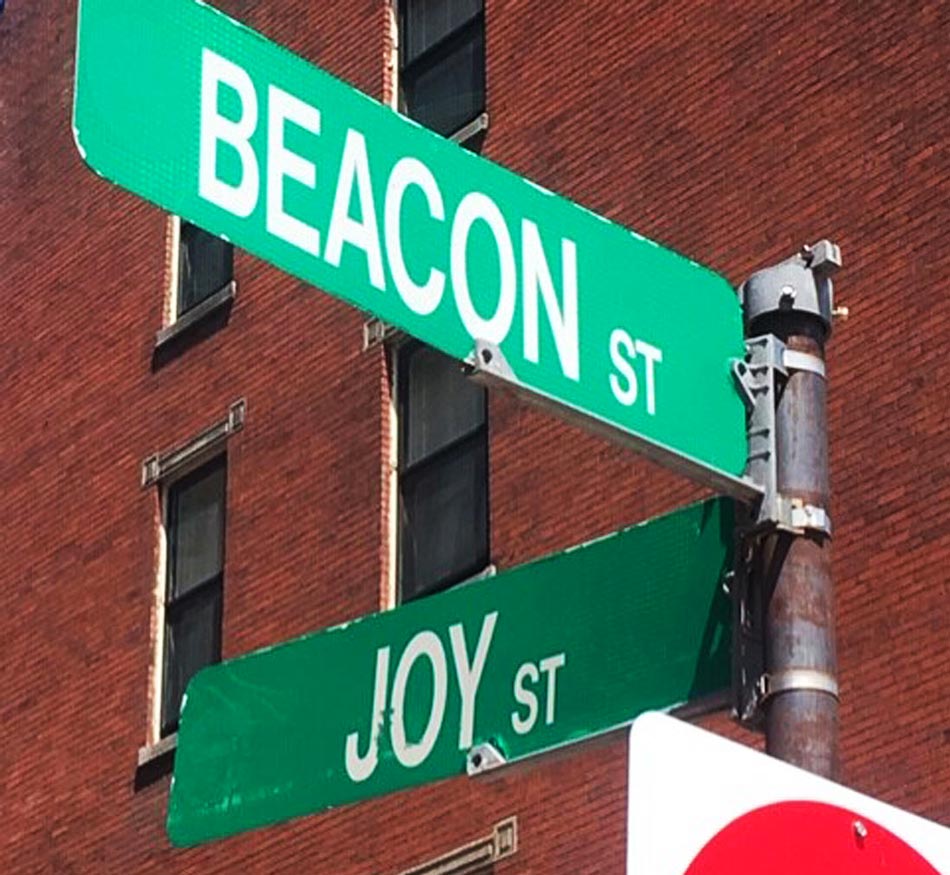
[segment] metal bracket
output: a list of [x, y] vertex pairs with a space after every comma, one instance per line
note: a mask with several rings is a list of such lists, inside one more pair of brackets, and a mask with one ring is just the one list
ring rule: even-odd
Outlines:
[[765, 716], [765, 705], [769, 699], [782, 693], [795, 690], [811, 690], [838, 697], [839, 693], [837, 681], [831, 674], [815, 669], [797, 668], [771, 673], [766, 672], [765, 633], [765, 618], [768, 595], [766, 581], [769, 574], [765, 557], [757, 551], [757, 536], [753, 533], [741, 537], [736, 549], [738, 558], [733, 583], [733, 712], [738, 721], [752, 729], [762, 729]]
[[832, 696], [837, 699], [839, 695], [839, 689], [837, 681], [833, 676], [825, 672], [813, 669], [798, 668], [761, 676], [756, 686], [757, 699], [760, 706], [764, 704], [768, 699], [785, 692], [804, 690], [824, 693]]
[[804, 244], [800, 257], [805, 260], [811, 270], [823, 277], [828, 277], [834, 274], [843, 264], [840, 248], [837, 244], [825, 238], [812, 245]]
[[734, 716], [743, 724], [754, 729], [761, 729], [764, 715], [759, 705], [758, 683], [765, 670], [764, 624], [765, 606], [765, 593], [760, 579], [759, 555], [756, 551], [757, 536], [751, 532], [751, 521], [754, 517], [754, 508], [737, 504], [735, 562], [730, 584], [733, 612], [732, 635], [733, 672], [732, 687]]
[[832, 526], [830, 517], [825, 508], [805, 503], [800, 499], [796, 498], [788, 499], [783, 498], [783, 511], [787, 511], [786, 519], [780, 524], [785, 528], [796, 533], [812, 532], [830, 537], [832, 533]]
[[822, 240], [811, 246], [805, 245], [794, 256], [752, 275], [739, 289], [747, 330], [752, 333], [762, 330], [770, 316], [782, 311], [792, 311], [811, 314], [821, 320], [830, 334], [834, 308], [832, 276], [842, 264], [840, 248], [831, 241]]
[[807, 370], [824, 375], [824, 365], [817, 356], [790, 350], [773, 334], [748, 339], [746, 343], [747, 355], [746, 360], [733, 362], [733, 373], [748, 409], [748, 458], [746, 476], [763, 490], [763, 496], [752, 524], [753, 529], [771, 530], [776, 528], [800, 534], [811, 531], [828, 537], [831, 533], [831, 522], [826, 509], [803, 503], [801, 499], [779, 493], [777, 479], [776, 406], [779, 392], [790, 371]]
[[826, 378], [826, 370], [825, 365], [822, 359], [813, 354], [789, 349], [785, 348], [783, 355], [783, 363], [787, 371], [805, 371], [814, 373], [824, 379]]
[[734, 362], [733, 373], [747, 407], [748, 462], [745, 475], [764, 490], [754, 525], [758, 526], [777, 520], [779, 501], [777, 490], [776, 412], [779, 379], [787, 376], [784, 360], [785, 345], [776, 337], [770, 334], [748, 339], [746, 343], [747, 359]]
[[466, 771], [469, 776], [474, 776], [499, 767], [505, 765], [507, 761], [505, 757], [493, 744], [485, 742], [472, 747], [469, 751], [466, 758]]
[[763, 490], [761, 503], [737, 508], [737, 560], [734, 579], [733, 672], [734, 712], [741, 723], [759, 729], [764, 718], [763, 703], [768, 697], [791, 687], [790, 683], [831, 692], [813, 677], [769, 678], [765, 673], [764, 617], [766, 609], [764, 583], [766, 574], [759, 548], [763, 535], [778, 530], [801, 536], [807, 532], [831, 537], [831, 522], [826, 509], [807, 503], [799, 497], [785, 495], [779, 492], [776, 423], [777, 400], [791, 371], [806, 370], [824, 376], [823, 364], [818, 357], [788, 349], [776, 336], [768, 334], [746, 340], [747, 355], [744, 361], [734, 363], [733, 372], [748, 409], [748, 461], [745, 475]]
[[786, 375], [784, 360], [785, 345], [774, 335], [764, 335], [746, 340], [746, 358], [742, 360], [734, 360], [732, 368], [734, 377], [742, 394], [748, 411], [754, 416], [761, 398], [772, 396], [773, 422], [775, 405], [773, 372], [779, 372], [782, 376]]
[[465, 365], [471, 369], [471, 376], [477, 380], [486, 378], [499, 380], [517, 385], [519, 382], [513, 370], [498, 345], [486, 341], [476, 340], [474, 350], [465, 360]]

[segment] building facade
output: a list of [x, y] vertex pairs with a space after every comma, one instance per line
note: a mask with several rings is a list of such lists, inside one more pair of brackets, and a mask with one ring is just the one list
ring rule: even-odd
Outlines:
[[[181, 692], [200, 666], [356, 618], [608, 533], [702, 496], [699, 487], [503, 393], [488, 392], [462, 378], [453, 363], [314, 288], [99, 179], [81, 161], [70, 131], [76, 2], [0, 3], [0, 163], [2, 424], [0, 428], [0, 579], [10, 607], [0, 625], [0, 772], [6, 827], [0, 841], [0, 871], [21, 873], [275, 872], [398, 873], [450, 860], [516, 817], [518, 848], [477, 871], [536, 873], [624, 871], [626, 740], [616, 733], [476, 779], [461, 777], [183, 851], [170, 847], [164, 825]], [[823, 236], [836, 240], [846, 260], [836, 290], [850, 317], [836, 323], [829, 349], [829, 428], [843, 783], [950, 826], [950, 520], [949, 366], [942, 348], [950, 335], [948, 88], [950, 12], [944, 3], [542, 3], [537, 0], [327, 0], [219, 0], [221, 9], [360, 89], [500, 164], [739, 282]], [[702, 723], [757, 746], [762, 740], [719, 710]]]

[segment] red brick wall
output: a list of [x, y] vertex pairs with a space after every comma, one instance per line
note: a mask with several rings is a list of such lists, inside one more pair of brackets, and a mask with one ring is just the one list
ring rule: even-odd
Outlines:
[[[499, 873], [621, 872], [623, 856], [624, 745], [617, 736], [476, 782], [463, 778], [189, 851], [173, 851], [163, 833], [167, 778], [134, 791], [135, 752], [147, 739], [152, 591], [155, 583], [157, 494], [139, 486], [139, 463], [220, 419], [234, 399], [247, 398], [247, 426], [230, 441], [224, 649], [229, 656], [374, 610], [386, 578], [387, 376], [381, 352], [361, 352], [361, 316], [249, 256], [236, 257], [238, 296], [226, 326], [156, 367], [152, 353], [166, 286], [164, 214], [101, 181], [81, 164], [69, 133], [75, 3], [9, 1], [0, 19], [0, 294], [3, 304], [0, 326], [0, 583], [9, 607], [0, 621], [0, 778], [5, 828], [0, 837], [0, 872], [395, 872], [485, 834], [506, 815], [519, 815], [522, 848]], [[950, 652], [947, 383], [948, 293], [948, 8], [939, 2], [855, 4], [546, 3], [539, 0], [488, 0], [489, 157], [722, 272], [735, 282], [823, 235], [840, 242], [846, 261], [837, 289], [852, 318], [837, 325], [830, 349], [830, 408], [844, 779], [857, 788], [950, 824]], [[493, 558], [505, 567], [684, 503], [697, 488], [500, 394], [491, 399]], [[387, 10], [382, 0], [233, 0], [222, 7], [373, 95], [387, 90]]]
[[[950, 329], [950, 258], [944, 241], [949, 231], [950, 160], [946, 145], [950, 11], [941, 3], [786, 4], [614, 3], [544, 5], [526, 1], [489, 3], [489, 84], [492, 127], [486, 151], [492, 158], [722, 272], [738, 285], [751, 271], [791, 255], [801, 243], [829, 236], [841, 245], [846, 264], [837, 281], [838, 302], [850, 307], [850, 319], [837, 325], [830, 346], [830, 433], [844, 780], [863, 790], [950, 824], [950, 649], [947, 563], [950, 537], [945, 508], [950, 489], [950, 421], [946, 388], [950, 367], [942, 350]], [[607, 531], [634, 515], [678, 505], [690, 493], [661, 471], [643, 475], [627, 454], [563, 429], [521, 406], [498, 398], [494, 404], [494, 551], [508, 561], [555, 546], [568, 526], [577, 534]]]

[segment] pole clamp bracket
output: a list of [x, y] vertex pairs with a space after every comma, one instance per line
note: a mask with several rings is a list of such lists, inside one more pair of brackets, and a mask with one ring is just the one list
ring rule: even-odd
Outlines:
[[840, 248], [831, 241], [821, 240], [810, 246], [806, 245], [792, 257], [752, 275], [739, 289], [747, 332], [753, 335], [761, 330], [776, 313], [789, 312], [811, 315], [822, 324], [826, 333], [830, 333], [834, 308], [832, 277], [842, 264]]
[[783, 362], [786, 369], [790, 371], [805, 371], [817, 374], [817, 375], [826, 380], [826, 367], [824, 362], [819, 356], [809, 353], [785, 348], [783, 355]]
[[813, 669], [793, 668], [778, 672], [763, 674], [759, 679], [756, 686], [757, 699], [760, 706], [773, 697], [786, 692], [797, 691], [810, 691], [824, 693], [832, 696], [837, 700], [839, 696], [839, 688], [836, 678], [827, 672]]
[[762, 498], [751, 520], [754, 529], [770, 528], [780, 521], [781, 497], [778, 493], [777, 477], [778, 473], [776, 419], [777, 396], [788, 373], [785, 363], [785, 344], [774, 335], [769, 334], [746, 339], [746, 357], [733, 363], [733, 375], [746, 406], [748, 451], [745, 476], [762, 490]]
[[776, 416], [777, 398], [790, 371], [809, 371], [825, 377], [824, 363], [818, 356], [789, 349], [779, 338], [770, 334], [746, 339], [746, 358], [733, 362], [733, 374], [747, 408], [748, 461], [745, 476], [762, 490], [762, 499], [752, 521], [753, 531], [769, 531], [778, 529], [801, 535], [809, 532], [831, 537], [831, 521], [826, 509], [805, 503], [802, 499], [780, 493], [778, 486], [778, 469]]
[[825, 508], [805, 503], [800, 499], [788, 499], [783, 497], [783, 501], [786, 505], [785, 521], [785, 528], [797, 534], [811, 532], [830, 537], [832, 533], [831, 519]]

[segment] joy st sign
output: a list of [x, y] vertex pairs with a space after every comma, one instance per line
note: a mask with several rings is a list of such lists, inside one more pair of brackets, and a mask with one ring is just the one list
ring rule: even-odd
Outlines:
[[[390, 749], [399, 765], [412, 768], [423, 763], [433, 750], [445, 722], [450, 676], [445, 648], [434, 630], [422, 630], [411, 639], [400, 656], [392, 682], [392, 693], [388, 693], [391, 649], [388, 645], [377, 649], [374, 676], [374, 686], [365, 753], [360, 753], [360, 734], [354, 731], [346, 736], [344, 761], [348, 777], [357, 783], [371, 777], [379, 762], [379, 734], [388, 722]], [[455, 622], [448, 630], [459, 704], [458, 714], [450, 716], [450, 721], [458, 726], [458, 750], [465, 751], [473, 747], [476, 700], [498, 615], [495, 610], [485, 615], [471, 661], [463, 624]], [[511, 728], [521, 736], [531, 732], [538, 720], [540, 698], [544, 723], [549, 726], [555, 721], [557, 670], [565, 666], [566, 654], [561, 652], [534, 662], [529, 660], [518, 667], [512, 685], [514, 707], [510, 716]], [[431, 672], [432, 689], [424, 728], [418, 741], [410, 741], [406, 729], [406, 698], [409, 678], [420, 659], [426, 664], [419, 670]]]
[[740, 306], [729, 284], [716, 274], [420, 127], [197, 0], [132, 5], [122, 0], [80, 0], [74, 132], [82, 157], [100, 174], [461, 360], [471, 357], [477, 341], [498, 349], [507, 364], [506, 381], [545, 401], [730, 494], [746, 494], [749, 487], [739, 479], [746, 460], [745, 411], [731, 375], [731, 361], [744, 355]]
[[490, 744], [508, 759], [516, 759], [613, 728], [648, 708], [666, 708], [729, 686], [731, 607], [720, 582], [731, 566], [732, 503], [718, 498], [483, 580], [202, 670], [190, 683], [183, 703], [167, 827], [174, 844], [190, 844], [466, 772], [466, 757], [476, 745]]

